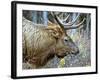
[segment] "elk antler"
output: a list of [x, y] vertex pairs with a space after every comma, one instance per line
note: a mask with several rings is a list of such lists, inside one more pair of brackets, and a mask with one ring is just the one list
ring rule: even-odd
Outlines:
[[[85, 17], [80, 23], [79, 23], [75, 25], [74, 25], [78, 18], [79, 18], [80, 14], [77, 15], [77, 16], [72, 22], [64, 23], [69, 17], [71, 15], [69, 15], [63, 20], [62, 20], [53, 12], [51, 13], [53, 17], [54, 17], [56, 21], [61, 27], [61, 28], [66, 30], [79, 28], [79, 26], [81, 26], [84, 22], [86, 19]], [[75, 27], [70, 27], [70, 26], [74, 26]]]
[[65, 30], [74, 29], [79, 28], [79, 26], [81, 26], [84, 22], [86, 19], [85, 17], [81, 22], [75, 25], [72, 25], [75, 27], [66, 27], [65, 25]]

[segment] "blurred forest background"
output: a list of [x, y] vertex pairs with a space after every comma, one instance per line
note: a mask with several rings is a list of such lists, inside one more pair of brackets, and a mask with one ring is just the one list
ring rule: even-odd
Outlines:
[[[84, 17], [86, 18], [85, 22], [81, 25], [81, 27], [76, 29], [68, 30], [67, 33], [72, 39], [79, 48], [80, 52], [78, 55], [74, 55], [70, 54], [68, 55], [64, 58], [65, 60], [64, 68], [65, 67], [78, 67], [91, 66], [91, 51], [90, 53], [91, 49], [90, 51], [91, 47], [90, 49], [91, 43], [91, 14], [87, 13], [78, 13], [72, 12], [74, 13], [70, 12], [57, 12], [59, 17], [62, 19], [64, 19], [69, 13], [70, 15], [70, 16], [67, 21], [73, 21], [77, 16], [78, 15], [80, 14], [80, 16], [77, 21], [76, 23], [81, 22]], [[42, 24], [45, 25], [46, 28], [48, 25], [48, 23], [49, 21], [53, 23], [54, 21], [53, 17], [52, 16], [51, 14], [50, 16], [50, 12], [46, 11], [37, 11], [23, 10], [23, 16], [27, 19], [33, 22], [34, 23], [38, 24]], [[55, 58], [54, 58], [48, 62], [45, 66], [42, 67], [44, 68], [57, 68], [59, 64], [60, 59], [58, 59], [55, 55]]]

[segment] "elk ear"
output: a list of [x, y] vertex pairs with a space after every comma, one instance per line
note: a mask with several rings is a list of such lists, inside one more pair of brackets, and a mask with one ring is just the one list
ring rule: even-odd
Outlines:
[[58, 27], [54, 27], [56, 28], [49, 28], [47, 29], [50, 34], [54, 37], [58, 39], [59, 38], [61, 37], [63, 33], [61, 29]]

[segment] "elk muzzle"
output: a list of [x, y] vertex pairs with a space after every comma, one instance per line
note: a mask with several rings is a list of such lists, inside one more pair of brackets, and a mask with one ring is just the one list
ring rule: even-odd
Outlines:
[[72, 54], [77, 55], [79, 52], [79, 48], [77, 46], [72, 52]]

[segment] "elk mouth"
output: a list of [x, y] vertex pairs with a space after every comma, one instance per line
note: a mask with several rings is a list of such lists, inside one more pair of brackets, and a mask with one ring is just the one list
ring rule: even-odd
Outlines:
[[65, 53], [61, 53], [56, 55], [58, 58], [63, 58], [68, 55]]
[[79, 54], [79, 50], [72, 52], [60, 53], [55, 55], [59, 58], [63, 58], [69, 54], [71, 54], [75, 55]]

